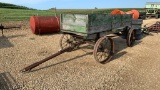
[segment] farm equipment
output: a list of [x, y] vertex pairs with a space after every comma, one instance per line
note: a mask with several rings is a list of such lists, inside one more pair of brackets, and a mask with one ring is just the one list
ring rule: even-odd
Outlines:
[[126, 12], [116, 9], [112, 11], [111, 14], [132, 14], [132, 18], [135, 19], [145, 19], [146, 15], [146, 13], [141, 11], [141, 12], [137, 10], [134, 9]]
[[[114, 48], [115, 48], [113, 39], [111, 38], [118, 34], [119, 36], [120, 32], [124, 39], [126, 39], [127, 46], [132, 47], [134, 43], [137, 39], [136, 35], [136, 31], [139, 30], [139, 26], [141, 26], [142, 22], [142, 20], [140, 20], [136, 19], [132, 20], [132, 15], [130, 14], [115, 15], [109, 14], [61, 14], [60, 19], [60, 27], [62, 34], [60, 41], [60, 46], [61, 50], [54, 54], [38, 62], [32, 64], [28, 66], [21, 70], [23, 72], [29, 71], [33, 69], [35, 67], [59, 55], [63, 53], [71, 51], [78, 48], [81, 45], [85, 43], [95, 44], [94, 45], [93, 54], [96, 61], [103, 64], [109, 62], [111, 59], [114, 53]], [[114, 34], [116, 35], [111, 35]]]
[[157, 22], [147, 27], [147, 24], [143, 26], [145, 27], [142, 28], [142, 32], [147, 33], [145, 34], [150, 34], [150, 32], [156, 32], [156, 33], [160, 32], [160, 22], [158, 20]]
[[152, 17], [159, 18], [160, 14], [160, 2], [147, 2], [145, 6], [146, 16], [146, 18], [151, 18]]
[[4, 29], [8, 29], [17, 28], [21, 28], [19, 27], [14, 26], [12, 27], [4, 27], [1, 23], [0, 27], [2, 34], [2, 36], [4, 36], [3, 31]]
[[127, 12], [124, 12], [120, 10], [116, 9], [112, 11], [111, 14], [132, 14], [132, 18], [134, 19], [138, 19], [140, 15], [139, 11], [137, 10], [131, 10]]

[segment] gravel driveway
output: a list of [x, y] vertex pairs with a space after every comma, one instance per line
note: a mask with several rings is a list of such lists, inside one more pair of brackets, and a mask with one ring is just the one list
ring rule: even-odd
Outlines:
[[[23, 73], [19, 72], [24, 67], [42, 59], [56, 52], [60, 49], [59, 42], [61, 34], [43, 35], [42, 36], [34, 35], [30, 31], [28, 23], [21, 29], [13, 29], [5, 30], [4, 33], [5, 37], [0, 37], [0, 90], [160, 90], [160, 46], [160, 34], [154, 33], [148, 36], [144, 35], [142, 39], [136, 42], [136, 44], [132, 47], [127, 47], [125, 40], [118, 37], [114, 38], [116, 49], [116, 53], [113, 58], [111, 62], [102, 65], [96, 62], [92, 54], [93, 50], [86, 47], [82, 47], [79, 49], [72, 52], [65, 53], [55, 58], [48, 61], [33, 69], [32, 72], [27, 73]], [[160, 22], [160, 19], [151, 19], [149, 20], [144, 20], [144, 24], [151, 24], [159, 20]]]

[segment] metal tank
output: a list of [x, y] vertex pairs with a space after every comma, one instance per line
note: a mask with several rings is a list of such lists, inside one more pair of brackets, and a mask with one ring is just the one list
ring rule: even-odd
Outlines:
[[33, 34], [43, 34], [50, 33], [59, 32], [60, 30], [60, 24], [59, 20], [60, 22], [60, 17], [58, 16], [31, 16], [30, 19], [30, 27]]

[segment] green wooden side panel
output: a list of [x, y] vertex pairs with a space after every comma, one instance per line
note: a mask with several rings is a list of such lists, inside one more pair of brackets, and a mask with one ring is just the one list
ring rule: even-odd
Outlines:
[[63, 25], [61, 26], [66, 28], [64, 29], [72, 32], [74, 32], [77, 33], [75, 32], [80, 33], [88, 33], [85, 31], [87, 31], [86, 27], [82, 26], [74, 25]]
[[112, 22], [112, 15], [106, 14], [91, 14], [87, 17], [89, 17], [89, 26], [97, 26], [102, 25], [111, 24]]
[[105, 31], [109, 31], [110, 30], [111, 32], [112, 19], [113, 21], [112, 16], [111, 14], [89, 14], [88, 16], [89, 20], [88, 23], [89, 21], [88, 26], [88, 33], [90, 34], [97, 33]]
[[62, 14], [61, 17], [61, 28], [62, 30], [66, 30], [77, 33], [87, 33], [87, 27], [88, 19], [88, 15], [80, 14]]
[[79, 34], [84, 35], [89, 35], [97, 33], [112, 31], [116, 29], [118, 29], [115, 31], [120, 30], [117, 28], [122, 28], [127, 25], [127, 26], [131, 26], [132, 19], [132, 15], [125, 14], [121, 15], [102, 14], [61, 14], [61, 23], [60, 21], [61, 26], [61, 28], [60, 26], [62, 32], [68, 32], [73, 33], [79, 35]]
[[112, 19], [113, 23], [121, 22], [122, 20], [122, 15], [119, 14], [115, 15], [117, 14], [111, 16], [113, 16], [113, 21]]
[[113, 15], [112, 19], [113, 17], [112, 25], [112, 29], [116, 29], [117, 28], [122, 27], [122, 15], [118, 14], [119, 15]]
[[132, 21], [132, 15], [130, 14], [126, 14], [122, 15], [122, 22]]
[[122, 16], [122, 25], [123, 27], [130, 26], [131, 26], [132, 19], [132, 15], [130, 14], [125, 14], [123, 15]]

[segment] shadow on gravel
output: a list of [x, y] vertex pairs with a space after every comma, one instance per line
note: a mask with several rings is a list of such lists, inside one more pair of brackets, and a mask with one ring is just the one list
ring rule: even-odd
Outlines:
[[19, 90], [20, 88], [20, 87], [17, 83], [13, 77], [9, 72], [4, 72], [6, 73], [0, 73], [0, 90]]
[[64, 61], [59, 62], [55, 64], [54, 64], [44, 67], [30, 71], [33, 72], [37, 71], [47, 68], [60, 64], [68, 62], [76, 59], [82, 57], [89, 55], [92, 55], [92, 52], [88, 52], [88, 53], [78, 56], [75, 57]]
[[10, 38], [23, 37], [26, 35], [15, 35], [13, 36], [1, 36], [0, 39], [0, 49], [3, 48], [7, 48], [15, 46], [9, 41]]
[[[142, 42], [141, 40], [136, 40], [135, 45], [134, 43], [133, 47], [128, 47], [126, 43], [126, 40], [121, 38], [122, 37], [115, 37], [117, 38], [113, 38], [115, 45], [115, 52], [112, 59], [110, 60], [112, 61], [121, 57], [127, 53], [126, 51], [122, 51], [123, 49], [130, 48], [134, 48], [134, 46], [135, 46]], [[44, 67], [37, 69], [32, 70], [31, 72], [39, 71], [40, 70], [54, 66], [59, 64], [68, 62], [69, 61], [75, 60], [75, 59], [89, 55], [92, 55], [93, 53], [93, 52], [94, 45], [92, 45], [88, 44], [90, 45], [85, 45], [75, 50], [81, 50], [85, 52], [86, 54], [78, 56], [75, 57], [68, 60], [62, 61], [55, 64], [54, 64]], [[142, 35], [142, 39], [147, 36], [148, 35], [144, 35], [143, 37]], [[88, 51], [87, 49], [92, 50], [92, 51]]]
[[126, 51], [122, 51], [124, 52], [117, 53], [112, 57], [111, 61], [112, 61], [121, 57], [127, 53]]
[[50, 36], [58, 34], [62, 34], [59, 32], [55, 32], [53, 33], [40, 34], [36, 34], [39, 36], [43, 36], [41, 37], [46, 36]]

